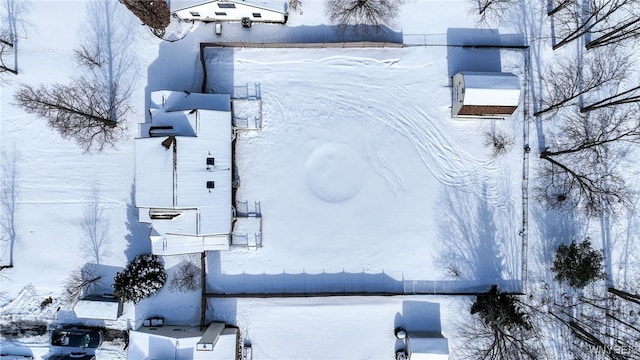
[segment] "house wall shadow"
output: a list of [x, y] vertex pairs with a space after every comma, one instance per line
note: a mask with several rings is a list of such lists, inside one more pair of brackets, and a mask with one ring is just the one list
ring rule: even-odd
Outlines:
[[135, 184], [131, 185], [130, 199], [126, 207], [127, 215], [126, 226], [128, 230], [128, 234], [124, 237], [127, 241], [127, 246], [124, 252], [128, 261], [132, 261], [134, 257], [138, 255], [151, 252], [151, 244], [149, 239], [150, 229], [149, 225], [139, 222], [138, 210], [135, 206]]
[[309, 294], [330, 294], [357, 293], [368, 294], [379, 293], [402, 294], [404, 289], [403, 282], [394, 279], [384, 273], [350, 273], [345, 271], [336, 273], [319, 273], [315, 274], [303, 273], [292, 274], [288, 273], [272, 274], [224, 274], [214, 277], [208, 274], [207, 279], [209, 292], [219, 294], [288, 294], [292, 295]]
[[203, 88], [205, 93], [228, 94], [234, 94], [234, 79], [234, 60], [235, 48], [205, 47], [201, 50], [203, 52], [202, 57], [204, 64], [204, 73]]
[[229, 42], [266, 43], [329, 43], [352, 42], [373, 42], [403, 44], [403, 31], [395, 31], [385, 26], [349, 25], [345, 26], [329, 25], [315, 25], [285, 26], [277, 24], [255, 23], [251, 29], [243, 28], [240, 23], [223, 23], [223, 31], [221, 36], [215, 35], [214, 23], [201, 23], [196, 31], [201, 32], [200, 37], [205, 42]]

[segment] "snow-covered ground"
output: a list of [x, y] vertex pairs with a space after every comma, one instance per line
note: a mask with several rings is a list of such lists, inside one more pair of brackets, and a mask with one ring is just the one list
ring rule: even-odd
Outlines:
[[[493, 126], [516, 135], [520, 124], [501, 120], [455, 121], [450, 116], [446, 48], [413, 47], [398, 49], [232, 49], [209, 48], [206, 53], [208, 79], [206, 87], [215, 92], [230, 93], [233, 85], [259, 83], [263, 102], [263, 126], [261, 130], [239, 132], [236, 147], [236, 162], [241, 182], [237, 195], [239, 201], [260, 202], [263, 219], [263, 248], [253, 252], [221, 253], [221, 271], [226, 274], [337, 273], [385, 273], [394, 280], [443, 280], [454, 243], [468, 248], [469, 266], [462, 269], [462, 278], [491, 282], [518, 278], [519, 248], [509, 246], [518, 242], [519, 170], [522, 166], [518, 146], [504, 158], [496, 160], [482, 143]], [[215, 287], [221, 288], [215, 276], [210, 283]]]
[[[469, 279], [489, 284], [522, 279], [522, 208], [523, 136], [530, 129], [523, 121], [523, 106], [508, 120], [453, 120], [450, 116], [450, 77], [459, 70], [514, 72], [525, 89], [539, 91], [525, 72], [525, 51], [463, 48], [470, 44], [532, 45], [530, 52], [534, 74], [543, 72], [551, 53], [548, 41], [549, 27], [536, 2], [498, 27], [479, 24], [470, 0], [418, 0], [403, 4], [396, 26], [383, 35], [367, 35], [363, 38], [405, 42], [405, 48], [357, 49], [304, 49], [208, 48], [205, 53], [207, 75], [206, 90], [231, 93], [234, 86], [259, 83], [262, 101], [262, 129], [238, 132], [236, 158], [241, 184], [237, 194], [238, 201], [260, 202], [263, 221], [263, 247], [256, 250], [239, 250], [208, 254], [209, 290], [232, 292], [267, 292], [336, 289], [336, 284], [374, 291], [394, 290], [402, 280], [430, 281], [455, 292]], [[19, 0], [26, 10], [22, 13], [18, 76], [8, 75], [0, 88], [0, 132], [2, 197], [9, 188], [18, 194], [14, 213], [2, 209], [2, 226], [15, 215], [15, 237], [4, 231], [0, 245], [0, 266], [13, 257], [14, 268], [0, 270], [0, 325], [16, 321], [41, 322], [48, 326], [74, 322], [124, 329], [138, 327], [142, 319], [161, 314], [174, 324], [198, 324], [200, 313], [200, 292], [172, 293], [167, 289], [135, 306], [129, 303], [119, 321], [107, 323], [80, 320], [59, 300], [70, 272], [86, 264], [99, 262], [107, 275], [121, 268], [136, 255], [150, 250], [147, 226], [139, 224], [133, 199], [134, 169], [133, 138], [137, 136], [137, 124], [145, 119], [150, 92], [163, 89], [199, 92], [205, 76], [199, 58], [200, 42], [351, 41], [360, 35], [338, 33], [328, 24], [322, 0], [302, 1], [302, 13], [292, 12], [287, 26], [258, 24], [246, 30], [239, 24], [224, 24], [222, 36], [215, 36], [212, 24], [172, 24], [172, 42], [158, 40], [126, 10], [117, 17], [122, 26], [133, 26], [130, 34], [134, 88], [126, 136], [119, 144], [100, 153], [88, 153], [47, 127], [45, 120], [25, 113], [12, 103], [16, 86], [63, 83], [80, 74], [73, 55], [93, 19], [87, 1]], [[278, 299], [209, 299], [208, 317], [237, 325], [252, 344], [254, 359], [391, 359], [398, 345], [392, 331], [397, 325], [412, 330], [440, 330], [448, 339], [453, 359], [464, 340], [456, 337], [459, 327], [467, 322], [471, 297], [399, 296]], [[532, 282], [551, 282], [548, 267], [551, 249], [571, 236], [598, 235], [600, 223], [549, 213], [532, 204], [529, 220], [529, 275]], [[631, 255], [637, 226], [633, 211], [610, 226], [615, 243], [614, 279], [626, 282], [633, 277], [627, 266], [638, 261]], [[38, 359], [65, 351], [49, 347], [47, 334], [0, 340], [0, 350], [32, 354]], [[87, 225], [96, 204], [101, 216], [90, 225], [108, 235], [98, 256], [87, 250]], [[498, 130], [514, 140], [509, 152], [494, 159], [484, 133]], [[109, 343], [96, 352], [99, 359], [124, 359], [121, 343]], [[167, 271], [173, 274], [186, 257], [165, 257]], [[194, 0], [171, 0], [174, 9], [201, 2]], [[282, 1], [255, 0], [259, 4], [281, 9]], [[539, 154], [533, 132], [542, 133], [531, 124], [532, 154]], [[53, 304], [40, 306], [50, 296]]]

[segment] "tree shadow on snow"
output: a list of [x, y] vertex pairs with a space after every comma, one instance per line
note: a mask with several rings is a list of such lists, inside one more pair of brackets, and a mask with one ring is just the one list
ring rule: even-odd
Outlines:
[[442, 194], [438, 207], [442, 215], [437, 219], [439, 237], [442, 244], [442, 250], [434, 261], [440, 265], [447, 276], [461, 280], [478, 280], [488, 285], [493, 284], [499, 284], [503, 280], [504, 266], [504, 260], [500, 244], [506, 240], [504, 234], [498, 231], [495, 224], [494, 209], [486, 197], [486, 193], [479, 197], [473, 194], [462, 192], [447, 186]]
[[100, 264], [105, 257], [109, 255], [109, 247], [111, 240], [109, 234], [109, 218], [104, 215], [104, 207], [100, 202], [100, 191], [98, 183], [93, 183], [90, 190], [84, 212], [84, 216], [81, 225], [84, 236], [81, 249], [84, 255], [96, 262], [96, 264]]
[[[564, 212], [546, 209], [540, 204], [534, 202], [531, 212], [530, 224], [536, 226], [540, 237], [539, 246], [533, 253], [535, 257], [530, 261], [540, 261], [542, 269], [550, 269], [558, 246], [562, 244], [568, 244], [573, 240], [582, 240], [586, 236], [587, 224], [573, 214]], [[540, 279], [548, 284], [553, 283], [553, 275], [550, 270], [543, 273], [544, 278]]]

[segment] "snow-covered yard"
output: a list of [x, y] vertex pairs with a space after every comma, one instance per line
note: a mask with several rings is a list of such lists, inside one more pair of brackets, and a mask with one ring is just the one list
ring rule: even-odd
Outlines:
[[[253, 49], [206, 48], [207, 91], [231, 93], [234, 85], [259, 83], [263, 102], [263, 129], [254, 131], [240, 131], [236, 143], [236, 163], [241, 183], [237, 193], [237, 201], [260, 202], [263, 219], [263, 247], [257, 251], [221, 253], [219, 267], [224, 274], [259, 274], [383, 273], [396, 280], [446, 280], [448, 266], [459, 268], [461, 278], [491, 282], [519, 279], [519, 221], [518, 216], [521, 157], [516, 146], [505, 158], [493, 159], [483, 141], [493, 128], [507, 132], [515, 139], [522, 124], [517, 116], [508, 120], [453, 120], [450, 115], [450, 91], [446, 48], [413, 47], [400, 49]], [[210, 282], [215, 288], [228, 291], [215, 276]], [[242, 279], [229, 280], [229, 286], [241, 287]], [[519, 64], [506, 62], [505, 68], [516, 68]], [[514, 56], [506, 60], [517, 61], [519, 57]]]
[[[125, 9], [116, 17], [120, 29], [129, 29], [132, 90], [125, 135], [116, 147], [89, 153], [48, 127], [45, 121], [16, 107], [13, 97], [19, 85], [64, 83], [82, 74], [74, 53], [98, 19], [87, 1], [5, 0], [26, 6], [20, 16], [19, 75], [0, 74], [9, 81], [0, 86], [0, 216], [0, 266], [13, 265], [0, 271], [0, 329], [20, 322], [38, 329], [72, 323], [123, 329], [137, 328], [143, 319], [161, 315], [171, 324], [192, 326], [200, 322], [200, 290], [182, 293], [163, 288], [157, 295], [126, 307], [118, 321], [80, 320], [62, 299], [69, 274], [88, 263], [100, 263], [106, 291], [114, 274], [136, 255], [150, 251], [148, 226], [139, 223], [134, 202], [134, 139], [147, 114], [151, 91], [164, 90], [239, 94], [239, 86], [259, 84], [262, 106], [236, 106], [235, 114], [250, 117], [262, 109], [260, 129], [237, 131], [235, 162], [240, 182], [236, 195], [237, 202], [259, 203], [262, 220], [262, 248], [207, 253], [208, 292], [244, 293], [401, 292], [468, 292], [471, 286], [497, 284], [519, 287], [523, 272], [528, 270], [527, 294], [542, 302], [561, 298], [566, 290], [555, 283], [548, 268], [557, 245], [591, 235], [594, 244], [606, 248], [608, 281], [631, 289], [636, 281], [637, 224], [634, 205], [618, 217], [590, 219], [580, 215], [548, 211], [529, 196], [529, 226], [523, 231], [523, 170], [531, 169], [529, 186], [535, 185], [540, 152], [557, 141], [552, 135], [562, 118], [526, 122], [545, 90], [539, 80], [556, 58], [583, 53], [581, 42], [552, 52], [550, 39], [553, 26], [541, 2], [520, 1], [498, 25], [479, 22], [474, 0], [436, 0], [405, 2], [391, 31], [381, 34], [340, 33], [327, 22], [323, 1], [303, 1], [302, 12], [291, 12], [287, 25], [255, 24], [247, 30], [239, 23], [223, 23], [222, 35], [215, 35], [214, 24], [173, 22], [168, 35], [172, 42], [158, 40]], [[207, 319], [236, 324], [252, 347], [255, 359], [390, 359], [401, 345], [392, 333], [398, 325], [414, 331], [440, 331], [448, 338], [452, 359], [472, 340], [459, 337], [460, 329], [471, 323], [468, 313], [472, 296], [352, 296], [320, 298], [208, 298]], [[508, 120], [451, 119], [451, 76], [462, 71], [512, 72], [519, 77], [523, 92], [519, 109]], [[200, 60], [201, 43], [240, 42], [341, 42], [355, 39], [405, 43], [403, 48], [236, 48], [209, 46], [203, 52], [207, 79]], [[68, 351], [49, 346], [48, 334], [0, 339], [0, 349], [42, 358]], [[567, 355], [568, 328], [541, 320], [547, 358]], [[492, 157], [486, 133], [502, 133], [513, 142], [504, 156]], [[95, 352], [99, 359], [125, 359], [122, 343], [109, 341]], [[186, 260], [200, 265], [197, 259], [171, 255], [163, 259], [170, 278]], [[631, 148], [620, 162], [635, 177], [637, 155]], [[256, 4], [281, 10], [281, 0], [254, 0]], [[200, 0], [171, 0], [173, 10], [195, 4]], [[523, 239], [529, 239], [528, 268], [523, 268]], [[523, 164], [524, 146], [531, 146], [531, 165]], [[95, 233], [106, 241], [95, 243]]]

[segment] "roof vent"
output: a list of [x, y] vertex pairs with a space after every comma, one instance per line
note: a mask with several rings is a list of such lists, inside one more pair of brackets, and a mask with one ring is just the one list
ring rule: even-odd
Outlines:
[[207, 181], [206, 184], [207, 189], [211, 189], [215, 188], [215, 182], [213, 181]]
[[206, 164], [207, 166], [211, 166], [215, 165], [215, 158], [211, 157], [207, 157], [206, 160]]

